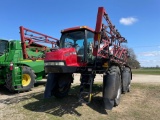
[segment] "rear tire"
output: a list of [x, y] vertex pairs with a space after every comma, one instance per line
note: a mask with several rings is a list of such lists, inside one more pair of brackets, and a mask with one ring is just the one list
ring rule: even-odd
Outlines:
[[132, 74], [130, 69], [129, 80], [129, 82], [127, 92], [130, 92], [131, 84], [131, 78], [132, 80], [131, 75], [132, 77], [131, 73]]
[[125, 67], [122, 74], [122, 93], [125, 94], [125, 93], [130, 91], [131, 75], [131, 69], [129, 67]]

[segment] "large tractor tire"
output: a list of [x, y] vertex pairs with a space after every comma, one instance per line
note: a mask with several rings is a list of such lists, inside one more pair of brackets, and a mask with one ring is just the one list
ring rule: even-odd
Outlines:
[[54, 96], [58, 98], [62, 98], [68, 95], [69, 89], [70, 91], [71, 84], [73, 81], [73, 79], [72, 74], [64, 74], [66, 73], [62, 74], [50, 73], [48, 75], [46, 87], [45, 86], [44, 98], [51, 98], [49, 97]]
[[35, 80], [35, 75], [33, 71], [33, 70], [26, 66], [24, 66], [22, 70], [22, 82], [21, 80], [22, 84], [21, 82], [22, 86], [18, 89], [20, 90], [16, 90], [13, 86], [12, 79], [12, 73], [7, 74], [7, 79], [5, 80], [6, 84], [7, 85], [5, 85], [7, 89], [11, 92], [19, 92], [17, 91], [22, 92], [27, 91], [32, 90], [30, 89], [34, 86]]
[[125, 93], [130, 91], [131, 77], [131, 69], [129, 67], [125, 67], [122, 73], [122, 93], [125, 94]]
[[110, 110], [115, 106], [119, 105], [120, 101], [121, 93], [121, 77], [120, 70], [118, 66], [111, 66], [107, 72], [106, 75], [103, 76], [103, 97], [105, 108], [106, 109]]
[[5, 81], [5, 87], [11, 92], [15, 92], [15, 89], [12, 84], [12, 73], [8, 73], [10, 74], [7, 74], [7, 79]]
[[32, 69], [28, 67], [24, 66], [22, 70], [22, 87], [20, 91], [27, 91], [31, 90], [32, 87], [34, 87], [35, 79], [35, 75]]

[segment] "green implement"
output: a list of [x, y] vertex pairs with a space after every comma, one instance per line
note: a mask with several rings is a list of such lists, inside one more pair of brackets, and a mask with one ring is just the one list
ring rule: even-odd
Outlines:
[[[11, 91], [29, 91], [33, 86], [34, 88], [34, 83], [45, 78], [46, 75], [44, 71], [44, 63], [45, 53], [49, 51], [50, 51], [50, 47], [42, 45], [43, 44], [38, 44], [34, 38], [38, 39], [37, 38], [39, 37], [34, 36], [30, 37], [26, 36], [26, 28], [22, 27], [20, 27], [21, 42], [20, 40], [6, 40], [0, 39], [0, 85], [5, 85], [7, 89], [8, 89]], [[30, 30], [32, 33], [37, 33], [35, 34], [40, 35], [43, 37], [49, 36], [41, 34], [37, 32], [35, 32]], [[29, 30], [28, 28], [27, 31], [29, 31]], [[52, 45], [53, 47], [53, 42]]]

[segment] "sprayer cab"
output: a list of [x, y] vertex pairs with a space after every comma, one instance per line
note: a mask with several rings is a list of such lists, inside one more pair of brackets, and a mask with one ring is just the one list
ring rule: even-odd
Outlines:
[[78, 60], [77, 62], [80, 66], [83, 63], [88, 63], [88, 58], [87, 54], [91, 53], [92, 55], [92, 51], [89, 50], [92, 50], [93, 40], [94, 34], [94, 30], [93, 30], [90, 28], [86, 26], [82, 26], [80, 27], [76, 27], [63, 30], [62, 29], [62, 34], [60, 42], [60, 48], [71, 48], [69, 47], [75, 48], [77, 56], [77, 60]]
[[47, 53], [46, 52], [45, 64], [45, 68], [46, 72], [70, 72], [72, 73], [78, 71], [78, 67], [82, 67], [86, 66], [89, 62], [92, 62], [92, 50], [94, 39], [94, 30], [86, 26], [83, 26], [79, 27], [75, 27], [62, 30], [61, 33], [62, 33], [59, 44], [59, 49], [52, 49], [52, 51]]

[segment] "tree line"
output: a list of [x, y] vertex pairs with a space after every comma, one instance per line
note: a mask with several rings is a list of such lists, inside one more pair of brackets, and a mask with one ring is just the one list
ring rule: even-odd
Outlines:
[[135, 54], [133, 49], [132, 48], [128, 48], [125, 46], [128, 50], [129, 57], [127, 63], [131, 68], [137, 69], [141, 67], [139, 62], [136, 57], [136, 54]]

